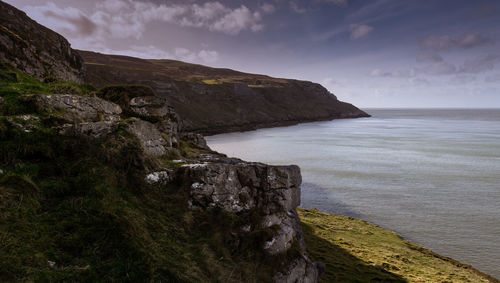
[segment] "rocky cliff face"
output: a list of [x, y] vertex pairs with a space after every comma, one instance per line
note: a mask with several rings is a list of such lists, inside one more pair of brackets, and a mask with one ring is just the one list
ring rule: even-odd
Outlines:
[[366, 113], [352, 105], [341, 101], [319, 84], [303, 81], [274, 78], [262, 75], [248, 74], [226, 69], [219, 69], [169, 60], [147, 60], [124, 56], [106, 55], [92, 52], [80, 51], [87, 69], [85, 81], [98, 87], [116, 84], [140, 84], [149, 86], [161, 97], [168, 99], [183, 120], [185, 130], [208, 134], [254, 129], [258, 128], [293, 124], [301, 122], [346, 118], [367, 117]]
[[38, 79], [53, 78], [74, 82], [83, 82], [84, 65], [79, 54], [71, 49], [70, 45], [64, 37], [30, 19], [25, 13], [1, 1], [0, 2], [0, 61], [7, 63]]
[[[24, 135], [53, 132], [57, 135], [102, 141], [118, 134], [139, 142], [142, 157], [148, 160], [148, 167], [138, 166], [145, 184], [164, 190], [174, 188], [182, 195], [180, 207], [203, 214], [223, 214], [235, 221], [230, 226], [230, 235], [223, 244], [232, 248], [235, 255], [249, 253], [259, 255], [258, 259], [273, 263], [268, 270], [267, 280], [278, 282], [317, 282], [319, 275], [318, 265], [312, 262], [307, 254], [296, 208], [300, 203], [300, 190], [301, 180], [300, 169], [296, 166], [270, 166], [258, 163], [250, 163], [237, 159], [229, 158], [209, 150], [199, 134], [178, 134], [177, 115], [164, 101], [159, 102], [150, 89], [136, 86], [109, 87], [99, 92], [100, 96], [110, 99], [114, 102], [97, 97], [68, 94], [54, 94], [50, 95], [36, 94], [24, 95], [19, 98], [20, 103], [30, 108], [31, 112], [0, 117], [0, 135], [5, 136], [4, 143], [9, 141], [8, 132], [19, 131]], [[212, 223], [212, 229], [225, 229], [223, 223]], [[122, 155], [110, 155], [111, 159], [122, 160]], [[2, 173], [10, 174], [10, 169], [2, 169]], [[159, 211], [155, 217], [165, 217]], [[179, 158], [173, 162], [169, 156]], [[0, 187], [5, 184], [0, 177]], [[174, 162], [174, 165], [165, 165]], [[247, 259], [251, 262], [256, 259]]]

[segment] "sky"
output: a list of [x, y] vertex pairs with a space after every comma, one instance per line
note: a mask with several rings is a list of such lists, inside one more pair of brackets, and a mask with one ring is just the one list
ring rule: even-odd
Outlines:
[[125, 0], [5, 0], [10, 4], [26, 12], [31, 18], [65, 36], [74, 48], [110, 54], [121, 54], [144, 58], [165, 58], [279, 77], [301, 79], [320, 83], [342, 100], [363, 108], [376, 107], [421, 108], [500, 108], [500, 1], [490, 0], [370, 0], [269, 0], [259, 1], [225, 0], [213, 1], [143, 0], [139, 1]]

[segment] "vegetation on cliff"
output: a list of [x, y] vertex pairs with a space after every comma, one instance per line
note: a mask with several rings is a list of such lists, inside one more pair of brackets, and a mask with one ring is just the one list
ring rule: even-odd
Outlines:
[[[0, 80], [0, 263], [0, 281], [124, 281], [211, 282], [221, 281], [236, 282], [263, 282], [271, 280], [277, 271], [285, 270], [289, 262], [300, 256], [299, 246], [293, 245], [285, 252], [270, 256], [262, 250], [263, 244], [276, 234], [275, 227], [259, 227], [262, 215], [254, 213], [233, 213], [217, 209], [189, 209], [190, 185], [177, 182], [159, 183], [148, 181], [149, 172], [161, 169], [170, 172], [190, 173], [181, 166], [198, 161], [201, 155], [214, 153], [186, 139], [179, 140], [176, 150], [156, 158], [145, 153], [140, 139], [126, 126], [136, 118], [122, 117], [116, 129], [109, 134], [97, 137], [61, 134], [61, 127], [70, 121], [65, 109], [41, 108], [33, 97], [24, 93], [38, 92], [60, 96], [52, 87], [55, 82], [40, 82], [4, 64], [0, 75], [16, 79]], [[73, 96], [73, 101], [89, 97], [85, 86], [56, 82], [82, 90], [83, 96]], [[241, 227], [252, 223], [252, 229], [242, 234]], [[172, 158], [183, 158], [184, 162], [177, 162]]]
[[395, 233], [365, 221], [343, 216], [323, 213], [315, 209], [299, 209], [298, 212], [302, 222], [302, 226], [308, 251], [312, 259], [326, 264], [326, 269], [319, 282], [362, 282], [385, 281], [432, 282], [499, 282], [498, 280], [477, 270], [471, 266], [437, 254], [404, 239]]

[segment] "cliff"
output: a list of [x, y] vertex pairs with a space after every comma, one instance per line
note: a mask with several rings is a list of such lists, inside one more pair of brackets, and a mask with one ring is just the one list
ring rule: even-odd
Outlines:
[[84, 67], [83, 62], [79, 54], [71, 49], [70, 45], [65, 38], [51, 30], [37, 23], [31, 19], [23, 12], [10, 5], [0, 1], [0, 62], [8, 63], [22, 71], [38, 79], [49, 79], [56, 78], [72, 82], [83, 82]]
[[0, 211], [2, 243], [0, 255], [0, 281], [85, 281], [106, 280], [207, 282], [212, 281], [240, 282], [252, 278], [258, 281], [291, 282], [316, 282], [319, 275], [318, 265], [312, 262], [306, 252], [299, 219], [295, 210], [300, 203], [300, 169], [296, 166], [271, 166], [229, 158], [208, 149], [201, 135], [178, 132], [178, 114], [147, 87], [109, 87], [96, 92], [80, 94], [24, 94], [24, 87], [35, 80], [3, 64], [0, 72], [17, 80], [2, 83], [0, 106]]
[[255, 129], [263, 127], [280, 126], [312, 121], [346, 118], [368, 117], [366, 113], [350, 104], [342, 102], [320, 85], [312, 82], [275, 78], [262, 75], [249, 74], [227, 69], [219, 69], [172, 60], [147, 60], [125, 56], [107, 55], [85, 51], [79, 51], [86, 65], [86, 82], [98, 87], [120, 84], [140, 84], [149, 86], [161, 97], [167, 98], [183, 120], [183, 126], [186, 131], [208, 134]]

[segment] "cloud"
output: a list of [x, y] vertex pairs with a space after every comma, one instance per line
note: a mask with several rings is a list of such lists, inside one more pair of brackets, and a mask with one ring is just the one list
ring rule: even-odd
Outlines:
[[438, 62], [442, 62], [443, 60], [443, 58], [438, 54], [433, 53], [429, 53], [427, 54], [421, 54], [417, 56], [417, 61], [420, 62], [434, 62], [432, 63]]
[[372, 70], [369, 75], [373, 77], [383, 77], [404, 78], [411, 78], [416, 76], [417, 72], [416, 68], [411, 68], [407, 70], [398, 70], [390, 72], [377, 68], [377, 69]]
[[500, 73], [498, 73], [485, 77], [485, 81], [488, 82], [500, 82]]
[[460, 68], [460, 72], [469, 73], [477, 73], [492, 70], [495, 66], [496, 62], [500, 61], [500, 56], [498, 55], [490, 55], [486, 56], [481, 56], [471, 60], [466, 60]]
[[350, 38], [354, 40], [362, 38], [369, 34], [374, 28], [370, 26], [361, 24], [351, 24], [350, 27], [351, 34]]
[[209, 50], [202, 50], [198, 53], [198, 57], [207, 63], [213, 63], [217, 61], [219, 56], [218, 52]]
[[235, 35], [241, 32], [242, 30], [249, 29], [255, 32], [259, 31], [263, 29], [263, 25], [259, 23], [261, 19], [261, 14], [258, 12], [251, 12], [246, 6], [242, 5], [242, 6], [227, 13], [223, 17], [218, 19], [214, 22], [208, 26], [209, 30], [220, 31], [231, 35]]
[[307, 12], [308, 11], [304, 8], [302, 8], [294, 1], [290, 1], [289, 4], [289, 9], [298, 14], [303, 14]]
[[210, 64], [218, 61], [219, 55], [217, 51], [204, 49], [198, 52], [193, 51], [189, 49], [182, 47], [178, 47], [173, 50], [173, 52], [158, 48], [152, 45], [146, 46], [141, 46], [133, 45], [124, 50], [119, 50], [106, 48], [102, 46], [98, 46], [95, 51], [107, 54], [123, 55], [128, 56], [147, 59], [172, 59], [179, 60], [192, 63], [205, 63]]
[[443, 61], [441, 62], [436, 62], [424, 68], [423, 67], [423, 72], [430, 75], [446, 75], [453, 74], [457, 72], [457, 67], [453, 64]]
[[430, 83], [427, 79], [423, 78], [419, 78], [413, 77], [414, 78], [409, 78], [408, 81], [411, 85], [416, 86], [425, 86], [430, 85]]
[[275, 6], [271, 4], [267, 3], [265, 3], [261, 5], [260, 8], [264, 13], [269, 14], [273, 13], [275, 10]]
[[147, 2], [124, 0], [106, 0], [96, 4], [95, 9], [87, 14], [75, 8], [62, 8], [51, 2], [44, 5], [24, 7], [29, 16], [69, 37], [86, 37], [90, 35], [97, 37], [127, 38], [132, 37], [139, 39], [145, 31], [147, 23], [156, 22], [162, 22], [210, 30], [236, 36], [243, 31], [257, 32], [263, 29], [262, 18], [262, 13], [269, 14], [274, 11], [274, 6], [270, 4], [264, 4], [259, 8], [263, 11], [253, 11], [244, 5], [234, 8], [230, 8], [217, 1], [207, 2], [203, 4], [189, 4], [185, 3], [179, 4], [158, 4], [151, 2]]
[[372, 70], [370, 74], [370, 76], [375, 77], [390, 77], [391, 75], [391, 73], [390, 72], [386, 72], [382, 70], [377, 68], [377, 69]]
[[426, 49], [438, 51], [448, 51], [454, 48], [471, 48], [481, 46], [488, 44], [492, 44], [494, 42], [492, 40], [476, 33], [468, 33], [453, 39], [450, 35], [434, 36], [430, 36], [421, 41], [420, 44], [421, 49]]
[[76, 16], [64, 14], [59, 15], [51, 11], [45, 11], [44, 14], [47, 18], [48, 17], [64, 21], [66, 21], [75, 27], [75, 32], [79, 34], [86, 35], [92, 35], [97, 28], [96, 24], [92, 22], [89, 18], [84, 15], [80, 13]]
[[462, 74], [460, 75], [454, 76], [451, 80], [452, 83], [455, 84], [469, 84], [474, 82], [478, 79], [474, 76], [468, 75], [464, 75]]

